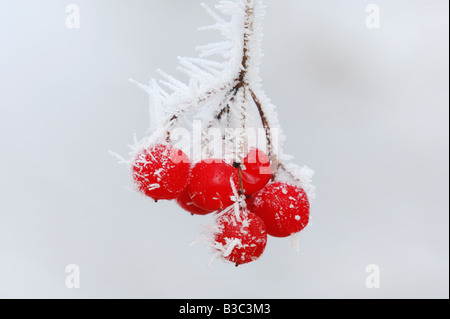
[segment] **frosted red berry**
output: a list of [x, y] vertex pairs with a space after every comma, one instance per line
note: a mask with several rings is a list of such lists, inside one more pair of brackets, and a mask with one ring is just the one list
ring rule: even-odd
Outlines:
[[189, 180], [190, 170], [190, 162], [188, 156], [180, 150], [168, 144], [157, 144], [143, 150], [135, 157], [132, 168], [132, 177], [137, 187], [143, 194], [156, 200], [171, 200], [177, 198], [185, 189]]
[[195, 205], [205, 210], [215, 211], [224, 209], [232, 204], [234, 195], [232, 183], [237, 190], [239, 184], [237, 170], [232, 166], [219, 159], [210, 159], [199, 162], [193, 167], [191, 179], [187, 189], [190, 196]]
[[186, 189], [176, 200], [179, 206], [188, 212], [194, 215], [206, 215], [211, 213], [214, 211], [206, 210], [205, 210], [195, 205]]
[[305, 228], [309, 222], [310, 210], [310, 204], [306, 193], [301, 187], [281, 182], [275, 182], [268, 185], [262, 190], [253, 196], [250, 206], [255, 214], [257, 214], [264, 221], [266, 228], [268, 234], [275, 237], [286, 237], [292, 234], [299, 232]]
[[254, 261], [262, 255], [265, 249], [267, 241], [267, 234], [265, 228], [264, 222], [256, 215], [247, 210], [242, 211], [233, 207], [228, 210], [220, 214], [217, 219], [215, 225], [215, 241], [213, 245], [223, 258], [233, 263], [237, 266]]
[[251, 148], [244, 160], [244, 168], [242, 171], [242, 175], [243, 185], [245, 192], [248, 196], [257, 192], [264, 188], [270, 180], [272, 176], [271, 163], [269, 157], [262, 151], [256, 148]]

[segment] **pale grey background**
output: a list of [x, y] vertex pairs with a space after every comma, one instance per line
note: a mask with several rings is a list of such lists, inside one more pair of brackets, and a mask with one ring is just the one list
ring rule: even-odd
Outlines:
[[[51, 0], [0, 0], [0, 297], [86, 298], [391, 298], [448, 298], [449, 241], [448, 214], [448, 0], [374, 0], [381, 8], [381, 30], [370, 30], [365, 27], [365, 7], [372, 2], [359, 0], [269, 0], [265, 30], [263, 76], [265, 90], [279, 108], [281, 123], [288, 136], [286, 147], [300, 162], [315, 169], [319, 196], [313, 206], [313, 225], [300, 236], [301, 252], [292, 251], [289, 240], [271, 239], [262, 261], [237, 269], [220, 261], [206, 268], [210, 256], [205, 245], [189, 246], [210, 218], [191, 217], [171, 203], [156, 204], [125, 188], [131, 185], [126, 171], [106, 151], [110, 149], [125, 154], [135, 132], [142, 138], [148, 125], [147, 95], [126, 81], [131, 77], [144, 83], [156, 75], [157, 68], [175, 72], [176, 55], [195, 55], [194, 46], [220, 37], [215, 33], [197, 33], [196, 28], [211, 21], [195, 0], [76, 0], [81, 10], [81, 29], [67, 30], [65, 7], [71, 1]], [[68, 290], [65, 286], [65, 266], [74, 263], [81, 267], [81, 290]], [[374, 263], [381, 267], [381, 289], [371, 291], [365, 287], [365, 266]]]

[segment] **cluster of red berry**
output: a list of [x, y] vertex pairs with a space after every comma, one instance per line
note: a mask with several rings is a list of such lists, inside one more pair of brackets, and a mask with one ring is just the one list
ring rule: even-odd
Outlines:
[[304, 229], [308, 223], [310, 206], [307, 195], [301, 187], [280, 181], [272, 181], [272, 164], [268, 156], [258, 148], [251, 148], [242, 163], [227, 164], [223, 159], [209, 159], [193, 164], [185, 153], [168, 143], [156, 144], [140, 151], [134, 160], [132, 167], [132, 177], [140, 192], [155, 200], [175, 200], [185, 210], [194, 215], [205, 215], [215, 212], [217, 214], [213, 245], [225, 259], [239, 265], [258, 259], [264, 251], [267, 241], [267, 235], [278, 237], [287, 237]]

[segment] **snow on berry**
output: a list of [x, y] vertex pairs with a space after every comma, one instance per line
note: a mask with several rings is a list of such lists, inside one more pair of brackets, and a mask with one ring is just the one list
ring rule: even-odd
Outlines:
[[310, 204], [307, 195], [303, 189], [297, 186], [281, 182], [274, 182], [267, 186], [253, 197], [251, 205], [253, 212], [259, 216], [265, 223], [268, 234], [275, 237], [287, 237], [303, 230], [309, 224], [310, 210]]
[[186, 154], [172, 146], [167, 144], [157, 144], [145, 149], [138, 153], [134, 160], [132, 167], [132, 177], [139, 191], [155, 200], [171, 200], [177, 198], [186, 188], [188, 182], [190, 171], [190, 161]]
[[213, 224], [213, 240], [210, 244], [216, 251], [218, 256], [233, 263], [237, 266], [257, 260], [263, 253], [265, 249], [267, 241], [267, 235], [264, 223], [258, 216], [247, 210], [240, 209], [238, 205], [234, 205], [217, 215]]

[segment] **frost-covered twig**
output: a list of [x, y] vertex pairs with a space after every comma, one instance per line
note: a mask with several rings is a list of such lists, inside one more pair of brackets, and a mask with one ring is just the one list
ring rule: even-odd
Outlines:
[[[286, 171], [287, 156], [283, 153], [282, 145], [285, 138], [281, 130], [276, 109], [267, 97], [261, 87], [261, 79], [259, 75], [259, 67], [262, 56], [261, 44], [262, 38], [262, 21], [265, 14], [264, 0], [221, 0], [215, 6], [215, 10], [203, 3], [202, 6], [214, 21], [212, 25], [200, 28], [200, 30], [215, 30], [220, 32], [224, 39], [218, 42], [197, 47], [200, 56], [192, 58], [179, 56], [179, 69], [190, 78], [186, 83], [162, 71], [158, 71], [162, 78], [159, 82], [152, 80], [149, 86], [141, 85], [150, 95], [151, 125], [150, 137], [144, 139], [133, 149], [138, 149], [160, 140], [170, 140], [170, 134], [178, 125], [182, 125], [181, 119], [192, 116], [204, 123], [202, 144], [206, 149], [206, 154], [210, 153], [208, 131], [216, 125], [228, 128], [234, 125], [241, 128], [262, 126], [265, 134], [266, 149], [273, 166], [273, 180], [288, 176], [294, 183], [310, 183], [301, 180], [304, 176], [291, 176], [299, 172], [290, 170], [290, 174], [278, 174], [279, 169]], [[234, 158], [238, 168], [245, 156], [246, 137], [244, 133], [232, 135], [226, 131], [223, 135], [226, 153], [235, 152], [231, 148], [236, 142], [239, 146]], [[277, 129], [277, 137], [272, 133]], [[226, 118], [225, 124], [221, 122]]]

